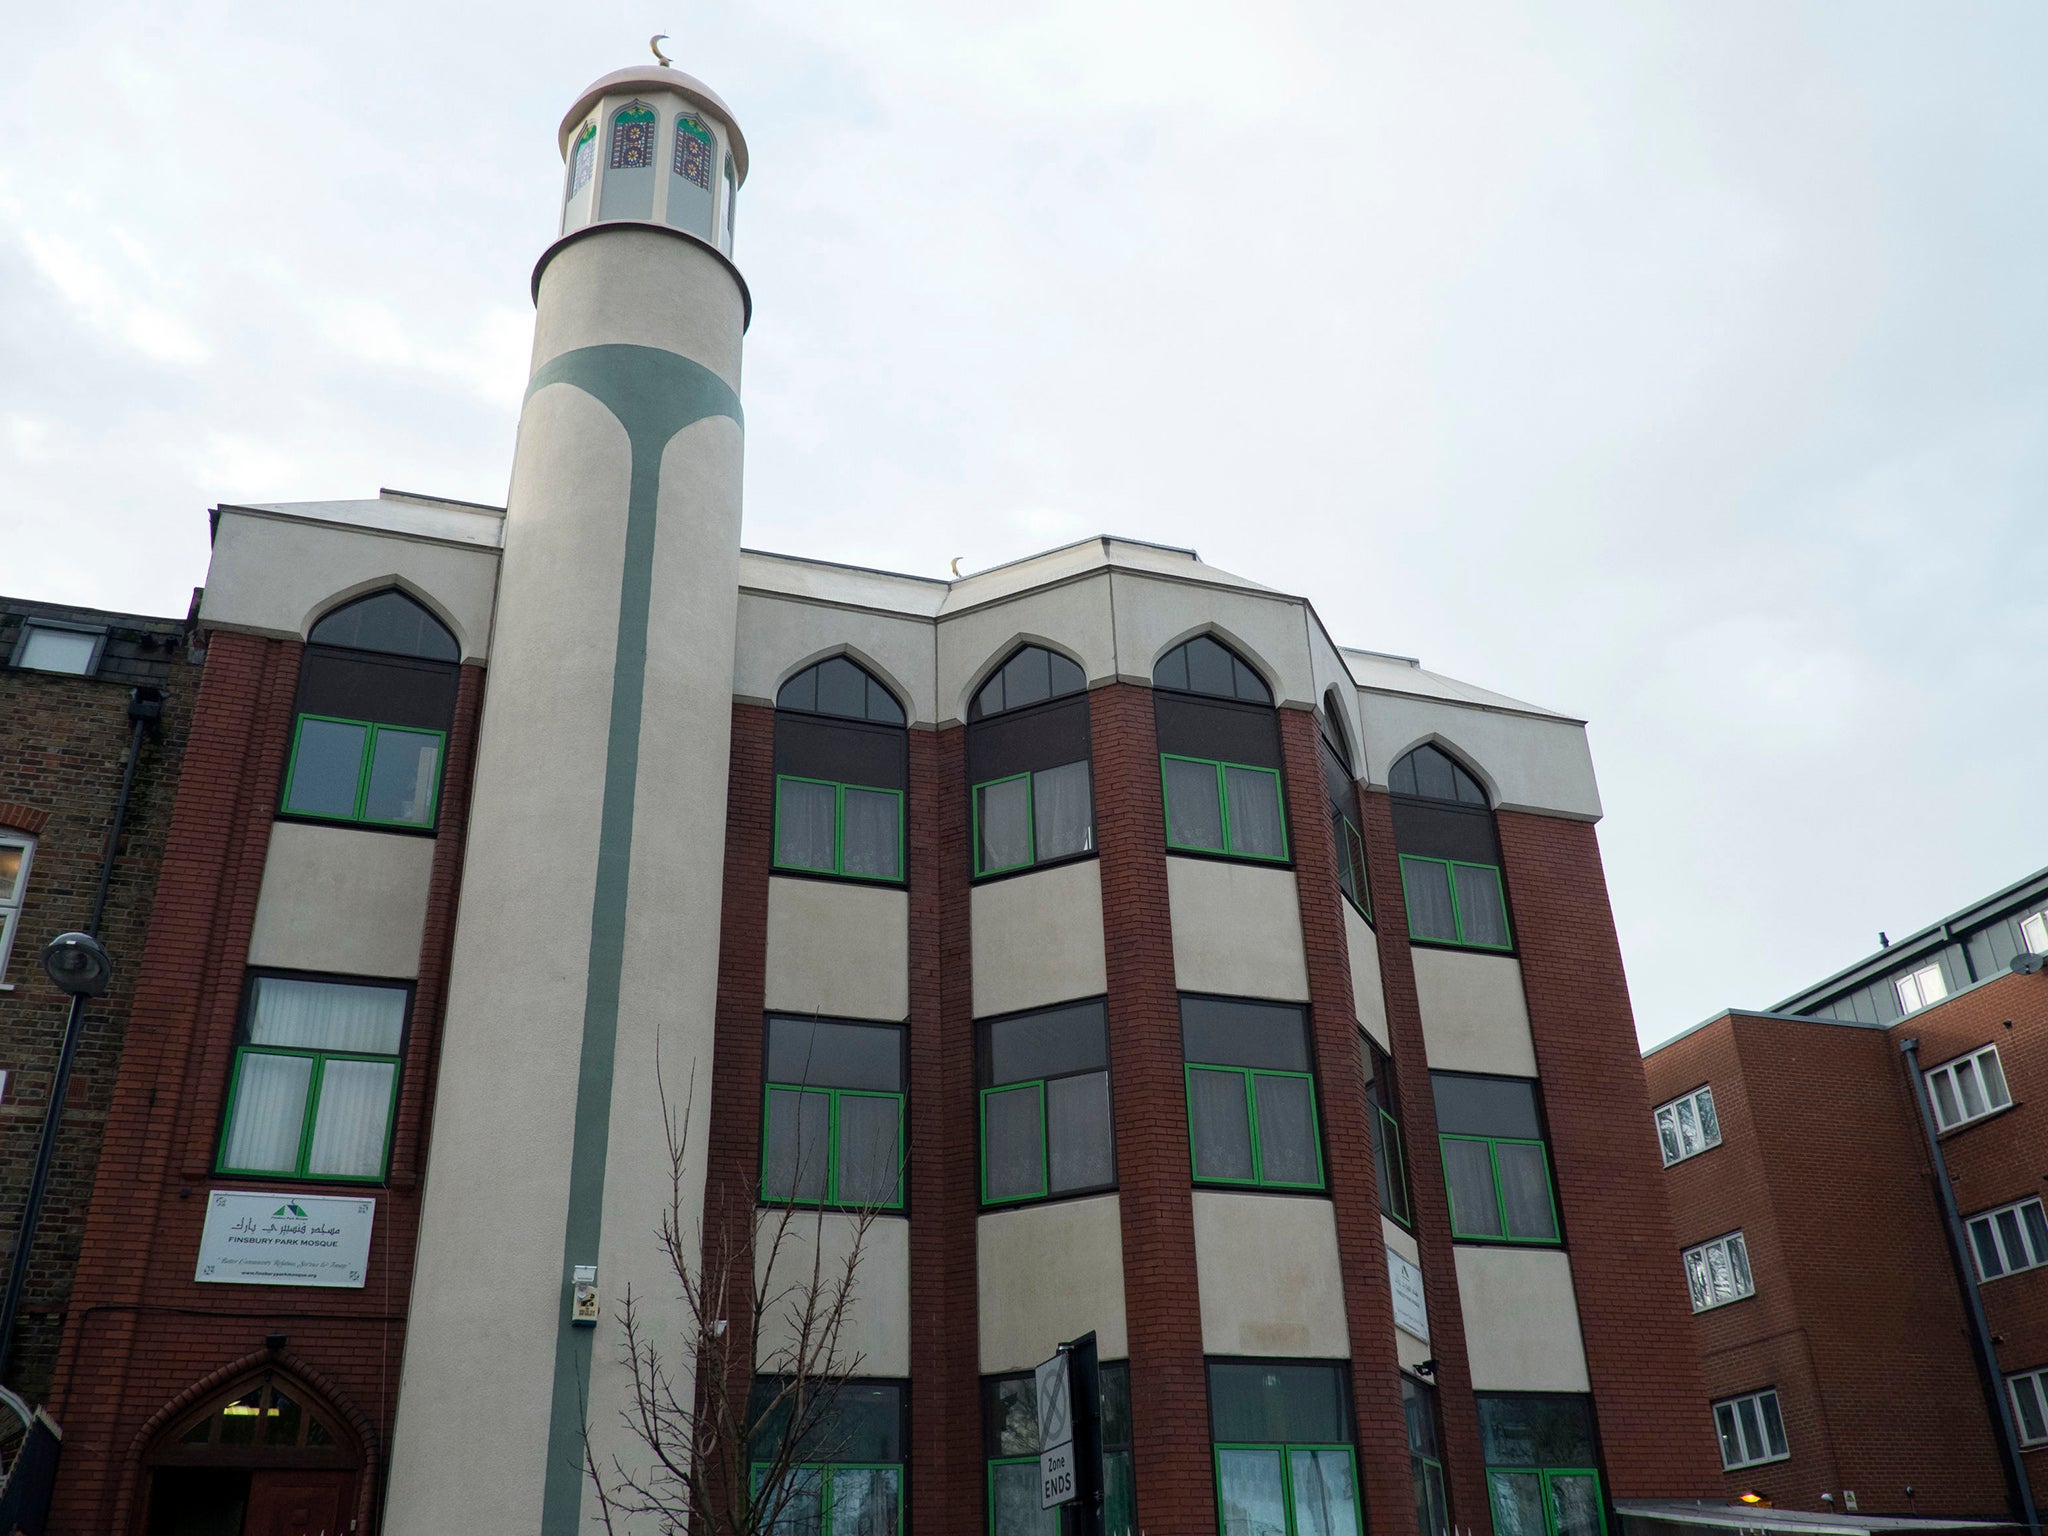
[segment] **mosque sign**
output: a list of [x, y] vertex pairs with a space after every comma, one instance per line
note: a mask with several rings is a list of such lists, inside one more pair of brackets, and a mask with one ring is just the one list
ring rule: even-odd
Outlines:
[[210, 1190], [194, 1279], [198, 1282], [360, 1288], [365, 1284], [375, 1202], [373, 1198]]

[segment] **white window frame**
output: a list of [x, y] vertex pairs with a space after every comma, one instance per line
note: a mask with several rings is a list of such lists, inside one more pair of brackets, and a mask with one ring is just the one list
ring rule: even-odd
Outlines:
[[[28, 616], [23, 619], [9, 664], [16, 669], [44, 671], [52, 675], [96, 676], [104, 651], [107, 633], [106, 627]], [[75, 672], [68, 669], [34, 668], [27, 665], [26, 658], [32, 637], [35, 631], [87, 636], [93, 641], [85, 668]]]
[[2032, 913], [2022, 920], [2020, 926], [2022, 941], [2028, 952], [2036, 954], [2048, 954], [2048, 911]]
[[12, 946], [15, 939], [30, 877], [36, 844], [35, 839], [24, 834], [0, 831], [0, 847], [19, 848], [22, 853], [21, 864], [12, 888], [0, 888], [0, 991], [12, 990], [7, 978]]
[[[1981, 1281], [1987, 1282], [2048, 1264], [2048, 1241], [2044, 1241], [2041, 1229], [2030, 1226], [2024, 1217], [2029, 1206], [2042, 1211], [2042, 1227], [2048, 1227], [2048, 1209], [2039, 1197], [2028, 1198], [1976, 1214], [1965, 1219], [1971, 1255]], [[1984, 1269], [1979, 1228], [1987, 1230], [2004, 1266], [1995, 1273], [1987, 1273]], [[2011, 1217], [2010, 1229], [1999, 1221], [2000, 1217]], [[2008, 1240], [2017, 1234], [2018, 1249]]]
[[1728, 1305], [1755, 1294], [1755, 1284], [1743, 1233], [1739, 1230], [1687, 1248], [1682, 1255], [1693, 1313], [1698, 1313]]
[[[1664, 1166], [1668, 1167], [1720, 1145], [1722, 1136], [1710, 1086], [1704, 1085], [1656, 1108], [1654, 1116]], [[1686, 1141], [1688, 1122], [1699, 1144], [1687, 1148]], [[1692, 1111], [1689, 1123], [1686, 1113], [1687, 1108]]]
[[2048, 1425], [2048, 1366], [2010, 1375], [2006, 1379], [2015, 1419], [2015, 1428], [2022, 1448], [2048, 1447], [2048, 1431], [2030, 1436], [2027, 1425], [2029, 1417], [2023, 1406], [2022, 1385], [2030, 1395], [2037, 1411], [2032, 1416], [2034, 1422]]
[[[1718, 1401], [1711, 1404], [1725, 1471], [1733, 1471], [1790, 1459], [1789, 1438], [1785, 1430], [1781, 1406], [1774, 1387]], [[1750, 1436], [1741, 1415], [1741, 1409], [1745, 1404], [1753, 1406], [1761, 1454], [1750, 1455]], [[1768, 1399], [1779, 1427], [1779, 1437], [1784, 1448], [1773, 1451], [1770, 1447], [1763, 1406]], [[1725, 1409], [1735, 1430], [1734, 1437], [1743, 1449], [1736, 1460], [1729, 1460], [1727, 1447], [1728, 1433], [1723, 1427], [1722, 1416]]]
[[[1923, 1076], [1938, 1129], [1946, 1132], [1991, 1116], [2011, 1107], [2012, 1099], [1995, 1044], [1990, 1044], [1925, 1070]], [[1968, 1066], [1979, 1088], [1978, 1096], [1985, 1107], [1974, 1112], [1966, 1111], [1961, 1069]], [[1953, 1114], [1947, 1109], [1940, 1089], [1945, 1084], [1948, 1091], [1946, 1103], [1953, 1107]], [[1983, 1063], [1988, 1059], [1993, 1069], [1987, 1074]], [[1995, 1080], [1997, 1097], [1988, 1090]]]
[[1946, 999], [1949, 994], [1944, 974], [1938, 960], [1895, 979], [1895, 992], [1903, 1015], [1911, 1015]]

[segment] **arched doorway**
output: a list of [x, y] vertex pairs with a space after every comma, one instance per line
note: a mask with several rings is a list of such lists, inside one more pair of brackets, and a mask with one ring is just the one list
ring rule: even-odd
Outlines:
[[344, 1418], [303, 1384], [272, 1366], [255, 1372], [174, 1418], [145, 1454], [148, 1484], [141, 1536], [340, 1536], [351, 1529], [364, 1457]]

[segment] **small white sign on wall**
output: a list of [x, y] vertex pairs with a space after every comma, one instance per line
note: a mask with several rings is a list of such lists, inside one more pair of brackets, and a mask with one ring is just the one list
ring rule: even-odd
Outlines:
[[1387, 1254], [1395, 1324], [1400, 1328], [1427, 1344], [1430, 1338], [1422, 1271], [1402, 1255], [1389, 1248]]
[[194, 1275], [198, 1282], [357, 1288], [365, 1285], [375, 1200], [369, 1197], [327, 1197], [296, 1194], [209, 1190], [206, 1218]]

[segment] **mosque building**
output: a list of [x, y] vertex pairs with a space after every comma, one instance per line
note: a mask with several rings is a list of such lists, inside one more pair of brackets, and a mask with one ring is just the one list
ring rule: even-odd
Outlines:
[[[700, 81], [660, 65], [616, 71], [583, 90], [561, 124], [560, 236], [538, 258], [531, 372], [504, 509], [420, 496], [218, 507], [195, 635], [204, 657], [48, 1407], [64, 1433], [52, 1532], [578, 1533], [600, 1528], [591, 1467], [661, 1480], [632, 1412], [623, 1301], [666, 1348], [679, 1401], [746, 1400], [800, 1352], [787, 1307], [752, 1307], [860, 1254], [835, 1356], [845, 1376], [780, 1529], [826, 1536], [1054, 1532], [1040, 1501], [1032, 1369], [1090, 1333], [1101, 1362], [1102, 1530], [1158, 1536], [1600, 1536], [1687, 1524], [1685, 1501], [1726, 1497], [1595, 830], [1602, 810], [1582, 722], [1333, 638], [1307, 599], [1207, 565], [1191, 550], [1104, 536], [947, 581], [743, 548], [741, 355], [752, 304], [732, 238], [749, 150], [731, 110]], [[723, 1381], [695, 1380], [663, 1218], [718, 1297]]]

